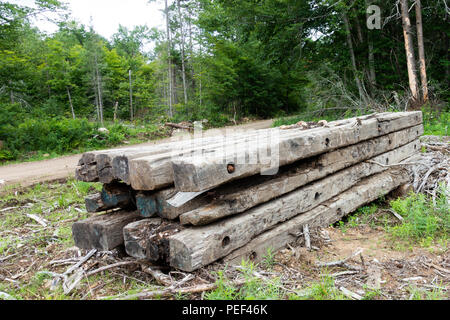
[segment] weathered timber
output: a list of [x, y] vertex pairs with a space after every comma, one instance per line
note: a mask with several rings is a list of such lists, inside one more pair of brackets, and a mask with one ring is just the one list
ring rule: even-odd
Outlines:
[[290, 243], [297, 241], [304, 225], [309, 225], [310, 228], [322, 227], [327, 226], [340, 220], [346, 215], [354, 211], [359, 207], [375, 200], [381, 196], [386, 194], [400, 185], [410, 180], [405, 172], [394, 168], [387, 171], [364, 179], [359, 183], [350, 189], [331, 199], [311, 210], [280, 224], [274, 228], [261, 234], [253, 239], [242, 247], [228, 254], [223, 260], [229, 263], [239, 263], [243, 260], [261, 261], [267, 253], [267, 249], [271, 248], [275, 252]]
[[163, 218], [172, 220], [177, 218], [179, 215], [197, 208], [208, 204], [212, 200], [208, 194], [201, 195], [193, 199], [180, 207], [175, 207], [169, 204], [167, 200], [174, 196], [177, 192], [175, 188], [172, 187], [154, 192], [139, 192], [136, 196], [136, 204], [138, 211], [142, 216], [147, 218], [157, 214]]
[[118, 158], [114, 159], [114, 163], [113, 167], [116, 169], [116, 162], [122, 161], [117, 166], [123, 168], [123, 175], [119, 176], [125, 182], [129, 181], [133, 189], [138, 190], [157, 190], [174, 184], [172, 165], [172, 159], [179, 157], [190, 157], [196, 154], [205, 154], [213, 152], [218, 148], [225, 146], [229, 146], [242, 145], [243, 143], [254, 144], [257, 140], [269, 135], [277, 129], [272, 127], [272, 129], [258, 130], [243, 135], [233, 134], [229, 136], [221, 136], [221, 139], [217, 139], [208, 143], [200, 143], [196, 140], [191, 140], [190, 143], [170, 152], [155, 155], [136, 158], [124, 157], [120, 159]]
[[322, 203], [350, 188], [366, 177], [386, 170], [387, 168], [384, 164], [395, 164], [416, 152], [418, 140], [404, 146], [373, 158], [371, 160], [382, 165], [366, 162], [366, 161], [345, 169], [295, 190], [278, 198], [248, 210], [244, 213], [221, 220], [205, 226], [186, 229], [170, 237], [170, 266], [186, 271], [193, 271], [218, 259], [225, 256], [234, 250], [244, 245], [253, 238], [270, 228], [299, 214], [310, 210]]
[[152, 218], [150, 219], [145, 219], [129, 224], [123, 228], [123, 234], [126, 252], [131, 256], [143, 260], [145, 260], [163, 265], [168, 265], [169, 257], [168, 255], [169, 251], [169, 242], [168, 238], [173, 234], [178, 232], [184, 228], [177, 223], [157, 218]]
[[134, 201], [133, 190], [125, 184], [116, 182], [109, 184], [104, 184], [101, 193], [101, 199], [105, 206], [112, 208], [119, 207], [124, 208], [135, 209], [135, 205]]
[[96, 193], [98, 194], [88, 195], [85, 199], [86, 210], [89, 212], [95, 212], [104, 211], [112, 208], [107, 206], [102, 202], [100, 193]]
[[116, 211], [116, 212], [99, 215], [80, 221], [75, 222], [72, 226], [72, 234], [76, 246], [83, 249], [87, 249], [110, 250], [122, 244], [123, 244], [123, 227], [132, 222], [142, 218], [134, 212], [124, 211]]
[[75, 173], [75, 179], [87, 182], [97, 182], [98, 180], [98, 175], [96, 165], [88, 164], [90, 165], [85, 165], [81, 167], [76, 168]]
[[131, 256], [138, 259], [143, 260], [147, 259], [147, 240], [151, 234], [151, 230], [155, 229], [162, 224], [162, 220], [159, 218], [152, 218], [150, 219], [145, 219], [136, 221], [126, 225], [123, 229], [123, 234], [125, 249], [126, 253]]
[[[183, 192], [195, 192], [206, 190], [232, 180], [255, 174], [305, 158], [370, 139], [422, 123], [422, 112], [406, 112], [377, 114], [370, 117], [365, 117], [347, 119], [347, 122], [331, 122], [325, 127], [306, 130], [300, 133], [282, 135], [275, 141], [269, 141], [230, 151], [227, 147], [217, 150], [213, 156], [198, 156], [177, 158], [172, 160], [174, 182], [177, 189]], [[260, 160], [268, 158], [259, 156], [267, 154], [269, 148], [274, 154], [268, 157], [270, 164]], [[230, 172], [229, 167], [230, 163], [234, 169]]]
[[[96, 166], [98, 177], [98, 181], [105, 183], [109, 183], [115, 180], [120, 180], [130, 185], [129, 176], [128, 162], [132, 159], [148, 156], [175, 152], [180, 149], [188, 151], [190, 147], [206, 146], [211, 143], [220, 142], [226, 138], [222, 136], [217, 136], [205, 137], [201, 135], [194, 134], [166, 143], [150, 145], [151, 146], [112, 149], [88, 152], [84, 153], [80, 159], [78, 165], [82, 167], [77, 169], [85, 170], [84, 167]], [[273, 128], [256, 130], [249, 133], [243, 133], [238, 130], [230, 134], [230, 136], [236, 136], [240, 137], [253, 134], [256, 132], [273, 130]], [[82, 180], [86, 177], [79, 175], [79, 179]], [[93, 179], [90, 176], [88, 178]]]
[[[227, 216], [242, 212], [261, 203], [266, 202], [281, 195], [289, 192], [308, 183], [326, 176], [342, 169], [404, 145], [418, 138], [423, 132], [423, 126], [419, 125], [366, 141], [311, 158], [304, 159], [287, 166], [280, 168], [280, 172], [274, 177], [261, 176], [251, 177], [251, 183], [241, 184], [233, 182], [216, 189], [217, 199], [211, 199], [209, 204], [185, 213], [180, 216], [180, 224], [204, 225]], [[418, 143], [415, 148], [419, 148]]]

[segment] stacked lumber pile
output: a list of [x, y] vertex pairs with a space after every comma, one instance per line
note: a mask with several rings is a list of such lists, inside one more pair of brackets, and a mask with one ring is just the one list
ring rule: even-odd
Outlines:
[[116, 149], [82, 154], [75, 178], [85, 181], [98, 181], [104, 183], [101, 193], [86, 197], [86, 209], [90, 212], [107, 212], [72, 224], [73, 237], [77, 246], [86, 249], [110, 250], [123, 244], [127, 254], [138, 259], [187, 271], [192, 271], [218, 260], [238, 262], [242, 259], [261, 260], [269, 247], [277, 250], [298, 239], [305, 230], [334, 223], [347, 214], [408, 182], [409, 178], [401, 163], [405, 163], [420, 150], [419, 138], [423, 133], [422, 112], [401, 112], [397, 113], [382, 113], [331, 122], [308, 123], [302, 122], [292, 126], [259, 130], [244, 134], [235, 134], [232, 138], [220, 136], [166, 143], [144, 148]]

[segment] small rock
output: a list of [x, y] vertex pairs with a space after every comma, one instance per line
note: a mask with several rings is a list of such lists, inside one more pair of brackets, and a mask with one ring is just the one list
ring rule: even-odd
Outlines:
[[325, 126], [329, 123], [325, 120], [320, 120], [318, 123], [318, 125], [323, 126]]
[[47, 157], [51, 156], [47, 153], [43, 155], [43, 157]]

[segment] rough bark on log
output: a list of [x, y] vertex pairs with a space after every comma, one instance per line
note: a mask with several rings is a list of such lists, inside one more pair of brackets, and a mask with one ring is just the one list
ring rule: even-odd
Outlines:
[[[401, 146], [418, 138], [423, 132], [423, 127], [420, 125], [356, 144], [311, 158], [305, 159], [287, 166], [280, 168], [280, 172], [274, 177], [261, 176], [251, 177], [252, 183], [240, 185], [239, 183], [233, 182], [222, 187], [216, 188], [217, 199], [212, 199], [208, 205], [186, 212], [179, 217], [182, 224], [204, 225], [227, 216], [242, 212], [250, 208], [284, 194], [315, 180], [322, 178], [337, 171]], [[421, 147], [416, 141], [416, 148]]]
[[83, 249], [87, 249], [110, 250], [122, 244], [123, 244], [123, 227], [132, 222], [142, 218], [134, 212], [122, 211], [116, 211], [118, 212], [109, 213], [96, 216], [80, 221], [75, 222], [72, 226], [72, 234], [76, 246]]
[[[186, 229], [170, 237], [170, 266], [186, 271], [193, 271], [218, 259], [225, 256], [234, 250], [244, 245], [256, 236], [277, 224], [309, 210], [350, 188], [366, 177], [386, 170], [386, 167], [373, 163], [364, 162], [345, 169], [293, 191], [278, 198], [253, 208], [239, 215], [227, 218], [209, 225]], [[392, 164], [401, 161], [415, 152], [414, 146], [417, 141], [371, 159], [382, 164], [388, 163]]]
[[[321, 127], [304, 131], [300, 134], [294, 131], [292, 134], [282, 135], [278, 141], [265, 143], [231, 151], [225, 147], [216, 151], [213, 156], [199, 156], [178, 158], [172, 160], [174, 182], [177, 189], [183, 192], [196, 192], [212, 188], [229, 181], [262, 172], [277, 164], [272, 163], [268, 164], [262, 163], [260, 159], [254, 163], [245, 159], [255, 159], [255, 155], [266, 155], [268, 147], [278, 155], [278, 165], [282, 166], [295, 161], [370, 139], [422, 123], [422, 112], [412, 112], [385, 113], [364, 117], [349, 119], [345, 122], [339, 121], [328, 123], [328, 128]], [[233, 165], [233, 169], [230, 173], [228, 165]]]
[[243, 260], [251, 260], [256, 262], [262, 260], [270, 247], [275, 252], [288, 244], [296, 241], [304, 225], [309, 225], [310, 228], [322, 227], [327, 226], [340, 220], [346, 215], [354, 211], [359, 207], [375, 200], [381, 196], [386, 194], [401, 184], [406, 183], [409, 179], [406, 172], [394, 168], [389, 170], [364, 179], [359, 183], [350, 189], [309, 211], [280, 224], [274, 228], [261, 234], [253, 239], [242, 247], [232, 252], [223, 259], [227, 263], [239, 263]]

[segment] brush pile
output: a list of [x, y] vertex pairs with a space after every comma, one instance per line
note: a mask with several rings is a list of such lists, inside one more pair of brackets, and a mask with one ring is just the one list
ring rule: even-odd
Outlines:
[[75, 245], [84, 249], [110, 250], [123, 244], [127, 254], [137, 259], [186, 271], [192, 271], [218, 260], [234, 262], [249, 259], [257, 261], [263, 258], [269, 248], [276, 251], [301, 237], [309, 238], [309, 229], [336, 222], [359, 207], [372, 201], [410, 181], [409, 174], [400, 163], [409, 163], [421, 150], [419, 138], [423, 133], [422, 112], [401, 112], [396, 113], [381, 113], [338, 121], [313, 123], [300, 122], [295, 125], [245, 132], [235, 132], [225, 136], [197, 137], [195, 131], [192, 139], [160, 144], [143, 148], [116, 149], [84, 153], [76, 170], [76, 178], [83, 181], [98, 181], [103, 183], [103, 189], [100, 193], [86, 198], [86, 209], [90, 212], [107, 212], [75, 223], [72, 228]]

